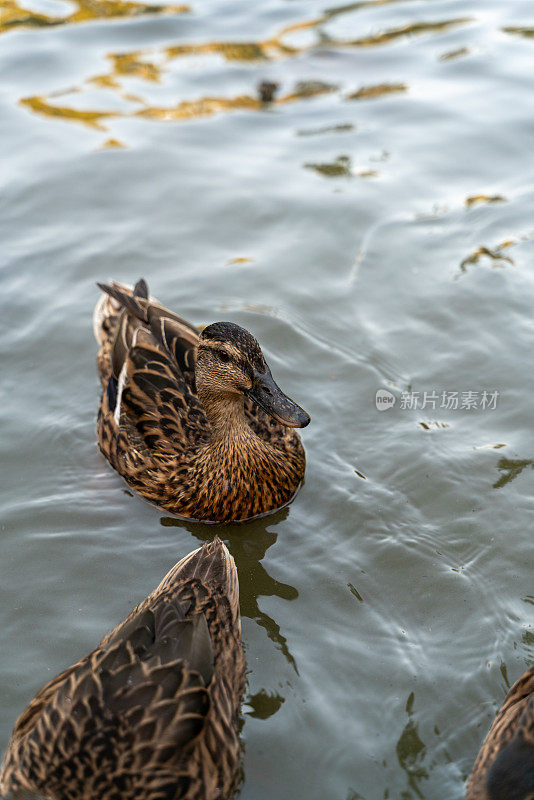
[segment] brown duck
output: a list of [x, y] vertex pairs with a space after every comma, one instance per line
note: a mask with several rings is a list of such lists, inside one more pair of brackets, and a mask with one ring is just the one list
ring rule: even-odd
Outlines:
[[242, 777], [238, 729], [238, 713], [245, 682], [245, 663], [241, 645], [237, 571], [233, 559], [218, 537], [178, 562], [154, 591], [89, 654], [45, 685], [18, 719], [0, 773], [0, 795], [12, 798], [43, 797], [53, 800], [223, 800], [231, 798]]
[[103, 390], [98, 417], [98, 439], [101, 452], [129, 484], [147, 500], [179, 516], [206, 522], [244, 521], [276, 510], [290, 502], [303, 480], [306, 456], [295, 428], [307, 426], [310, 416], [284, 394], [275, 383], [257, 341], [248, 331], [228, 321], [208, 325], [202, 332], [149, 296], [146, 283], [141, 279], [132, 290], [120, 284], [99, 285], [104, 293], [95, 307], [94, 330], [100, 346], [97, 362]]
[[482, 745], [474, 765], [467, 787], [466, 800], [534, 800], [534, 665], [516, 681], [508, 693]]

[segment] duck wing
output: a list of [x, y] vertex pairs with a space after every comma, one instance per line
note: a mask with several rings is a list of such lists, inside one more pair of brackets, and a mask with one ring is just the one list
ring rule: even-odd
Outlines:
[[[194, 373], [198, 332], [195, 327], [154, 300], [148, 298], [148, 290], [144, 281], [139, 281], [133, 291], [115, 283], [109, 285], [99, 284], [100, 288], [113, 300], [120, 314], [110, 352], [109, 377], [103, 412], [111, 414], [116, 424], [124, 429], [129, 439], [137, 437], [131, 435], [132, 425], [150, 454], [172, 457], [194, 444], [204, 441], [209, 435], [210, 428], [202, 406], [196, 395]], [[124, 420], [123, 411], [128, 419]]]
[[112, 350], [112, 374], [118, 380], [129, 351], [132, 347], [136, 331], [142, 328], [151, 332], [154, 340], [161, 349], [166, 352], [181, 376], [185, 378], [192, 389], [194, 389], [194, 372], [196, 352], [199, 335], [198, 329], [186, 320], [171, 311], [154, 299], [149, 297], [147, 284], [142, 278], [132, 290], [114, 281], [109, 285], [98, 283], [99, 288], [114, 300], [121, 312]]

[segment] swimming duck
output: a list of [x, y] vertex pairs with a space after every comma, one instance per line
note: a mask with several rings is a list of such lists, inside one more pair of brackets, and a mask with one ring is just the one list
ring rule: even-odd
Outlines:
[[149, 296], [147, 284], [141, 279], [133, 289], [114, 282], [110, 285], [98, 284], [103, 293], [94, 311], [94, 331], [100, 347], [97, 362], [103, 390], [98, 417], [98, 443], [103, 454], [134, 490], [151, 502], [179, 516], [203, 522], [245, 521], [276, 510], [290, 503], [303, 479], [305, 467], [304, 449], [295, 428], [307, 426], [311, 418], [279, 389], [273, 378], [257, 341], [247, 330], [228, 321], [208, 325], [202, 332]]
[[177, 562], [155, 590], [88, 655], [50, 681], [36, 695], [16, 723], [0, 773], [0, 795], [12, 798], [42, 797], [55, 800], [230, 800], [241, 779], [241, 755], [238, 734], [238, 714], [245, 683], [245, 663], [241, 644], [237, 573], [234, 560], [218, 537]]
[[467, 787], [466, 800], [534, 800], [534, 665], [512, 685], [482, 745], [474, 765]]

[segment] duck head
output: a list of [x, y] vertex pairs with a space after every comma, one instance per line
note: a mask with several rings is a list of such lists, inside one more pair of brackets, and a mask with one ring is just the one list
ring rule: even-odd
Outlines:
[[274, 380], [258, 343], [254, 336], [245, 329], [233, 323], [227, 322], [217, 322], [206, 327], [200, 336], [197, 354], [196, 374], [197, 388], [201, 399], [207, 395], [214, 396], [244, 396], [249, 398], [275, 420], [286, 427], [301, 428], [309, 425], [310, 417], [304, 410], [283, 393]]

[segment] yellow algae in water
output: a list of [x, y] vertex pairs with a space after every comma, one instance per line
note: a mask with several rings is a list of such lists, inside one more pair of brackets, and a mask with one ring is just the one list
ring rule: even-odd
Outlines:
[[289, 24], [281, 30], [276, 39], [291, 33], [298, 32], [316, 27], [325, 22], [328, 16], [326, 15], [310, 20]]
[[[153, 106], [140, 96], [131, 94], [121, 94], [125, 99], [143, 105], [140, 109], [131, 112], [83, 111], [53, 105], [41, 97], [27, 98], [21, 102], [31, 107], [33, 111], [50, 116], [60, 117], [102, 128], [101, 120], [110, 117], [140, 117], [163, 121], [177, 121], [197, 118], [238, 110], [259, 110], [264, 107], [259, 98], [246, 95], [231, 98], [217, 97], [204, 97], [197, 100], [183, 101], [174, 106], [166, 107]], [[127, 54], [111, 55], [115, 68], [115, 75], [133, 75], [151, 81], [157, 81], [159, 77], [159, 68], [149, 62], [142, 61], [140, 51]], [[285, 103], [308, 98], [327, 92], [335, 91], [336, 87], [317, 81], [299, 83], [293, 92], [274, 102]], [[97, 85], [103, 88], [120, 89], [121, 85], [111, 76], [98, 76], [88, 80], [87, 84]]]
[[465, 202], [466, 206], [470, 207], [482, 203], [489, 203], [504, 202], [505, 198], [500, 195], [495, 195], [491, 196], [487, 195], [475, 195], [467, 198]]
[[268, 44], [249, 42], [240, 43], [230, 42], [213, 42], [209, 43], [180, 45], [169, 47], [165, 50], [167, 57], [171, 59], [175, 58], [195, 55], [214, 54], [220, 55], [227, 60], [236, 60], [251, 61], [267, 59], [270, 57], [268, 53]]
[[[403, 0], [362, 0], [345, 5], [329, 8], [320, 16], [310, 20], [290, 24], [283, 28], [278, 35], [271, 40], [282, 46], [280, 40], [285, 36], [292, 33], [297, 33], [319, 27], [339, 16], [366, 8], [401, 2]], [[459, 18], [435, 23], [416, 23], [392, 29], [376, 36], [355, 40], [355, 43], [383, 43], [382, 38], [386, 36], [386, 40], [392, 39], [400, 35], [446, 30], [448, 27], [470, 21], [470, 18]], [[339, 44], [345, 44], [340, 40], [332, 39], [326, 42], [327, 46]]]
[[383, 45], [402, 37], [447, 31], [449, 28], [465, 24], [471, 21], [471, 18], [466, 17], [436, 22], [420, 22], [389, 29], [380, 33], [350, 41], [337, 43], [346, 46], [369, 47]]
[[162, 108], [148, 106], [136, 112], [135, 116], [168, 121], [173, 120], [188, 119], [211, 115], [223, 111], [242, 109], [259, 109], [261, 105], [258, 99], [246, 95], [233, 98], [206, 97], [195, 101], [183, 101], [174, 107]]
[[171, 6], [130, 2], [130, 0], [77, 0], [78, 10], [71, 15], [67, 20], [69, 22], [79, 22], [94, 19], [127, 17], [152, 14], [172, 14], [185, 13], [190, 11], [190, 7], [186, 5]]
[[73, 0], [76, 10], [69, 15], [58, 17], [32, 12], [19, 5], [13, 0], [0, 0], [0, 33], [15, 27], [43, 27], [55, 25], [76, 23], [95, 19], [127, 17], [150, 14], [173, 14], [189, 12], [190, 8], [186, 5], [171, 6], [161, 5], [149, 5], [122, 0]]
[[115, 149], [119, 148], [119, 149], [128, 147], [124, 143], [118, 140], [113, 138], [108, 138], [102, 145], [100, 149]]
[[354, 11], [368, 6], [379, 5], [398, 1], [396, 0], [372, 0], [369, 2], [353, 3], [343, 7], [339, 7], [328, 10], [320, 17], [304, 22], [287, 25], [277, 36], [270, 40], [270, 44], [276, 46], [281, 52], [285, 50], [295, 53], [302, 52], [313, 49], [318, 46], [331, 47], [367, 47], [384, 45], [401, 37], [443, 32], [453, 27], [465, 24], [472, 20], [468, 17], [463, 17], [433, 22], [417, 22], [389, 29], [366, 37], [362, 37], [354, 40], [346, 40], [331, 38], [306, 47], [297, 48], [284, 45], [281, 40], [285, 36], [292, 33], [319, 27], [340, 14]]
[[505, 263], [514, 264], [513, 259], [503, 254], [501, 250], [505, 247], [511, 246], [514, 242], [509, 240], [492, 249], [485, 246], [480, 247], [464, 259], [460, 264], [460, 273], [466, 273], [468, 267], [472, 265], [478, 264], [481, 258], [486, 257], [493, 261], [493, 267], [503, 267]]
[[249, 257], [238, 257], [230, 259], [229, 258], [226, 262], [227, 267], [228, 266], [233, 265], [250, 263], [254, 262], [254, 259]]
[[327, 9], [324, 15], [324, 19], [331, 19], [337, 16], [347, 13], [351, 13], [358, 10], [396, 3], [404, 2], [404, 0], [361, 0], [347, 4]]
[[351, 166], [351, 161], [348, 156], [340, 155], [334, 162], [326, 163], [305, 163], [305, 168], [314, 170], [316, 172], [326, 177], [352, 177]]
[[283, 103], [292, 102], [299, 99], [305, 98], [309, 98], [329, 93], [336, 91], [338, 87], [335, 85], [320, 81], [303, 81], [297, 83], [293, 92], [280, 98], [274, 102]]
[[57, 18], [33, 12], [30, 11], [20, 6], [13, 0], [0, 0], [0, 33], [19, 26], [36, 27], [42, 27], [64, 23], [64, 18]]
[[[471, 18], [466, 17], [436, 22], [418, 22], [387, 30], [374, 35], [354, 40], [348, 40], [329, 38], [326, 42], [322, 40], [300, 47], [284, 43], [283, 38], [293, 33], [318, 28], [332, 17], [342, 13], [343, 9], [333, 9], [322, 16], [314, 19], [291, 24], [285, 27], [276, 35], [263, 41], [253, 42], [208, 42], [196, 44], [186, 44], [168, 47], [166, 53], [169, 59], [188, 56], [210, 54], [220, 55], [227, 60], [249, 61], [268, 60], [275, 58], [290, 57], [322, 47], [364, 47], [382, 45], [401, 37], [445, 31], [452, 27], [470, 22]], [[352, 10], [355, 6], [348, 6], [346, 10]]]
[[362, 87], [356, 92], [348, 95], [346, 99], [353, 100], [372, 99], [386, 95], [397, 93], [406, 92], [408, 88], [406, 84], [402, 83], [383, 83], [380, 84]]
[[118, 76], [126, 76], [140, 78], [147, 81], [159, 82], [161, 75], [161, 70], [158, 66], [151, 62], [142, 60], [142, 53], [139, 51], [122, 54], [111, 54], [107, 57], [112, 61], [113, 69], [113, 75]]
[[88, 79], [87, 83], [89, 83], [101, 88], [120, 89], [121, 85], [116, 81], [112, 75], [108, 74], [106, 75], [99, 75], [92, 78]]
[[122, 92], [121, 95], [123, 98], [129, 102], [143, 105], [145, 103], [144, 99], [140, 96], [132, 93], [126, 92]]
[[104, 119], [118, 116], [116, 112], [93, 111], [81, 111], [62, 106], [56, 106], [49, 103], [40, 96], [34, 96], [19, 100], [21, 104], [27, 106], [34, 112], [66, 120], [76, 121], [94, 128], [101, 130], [106, 130], [105, 126], [100, 122]]

